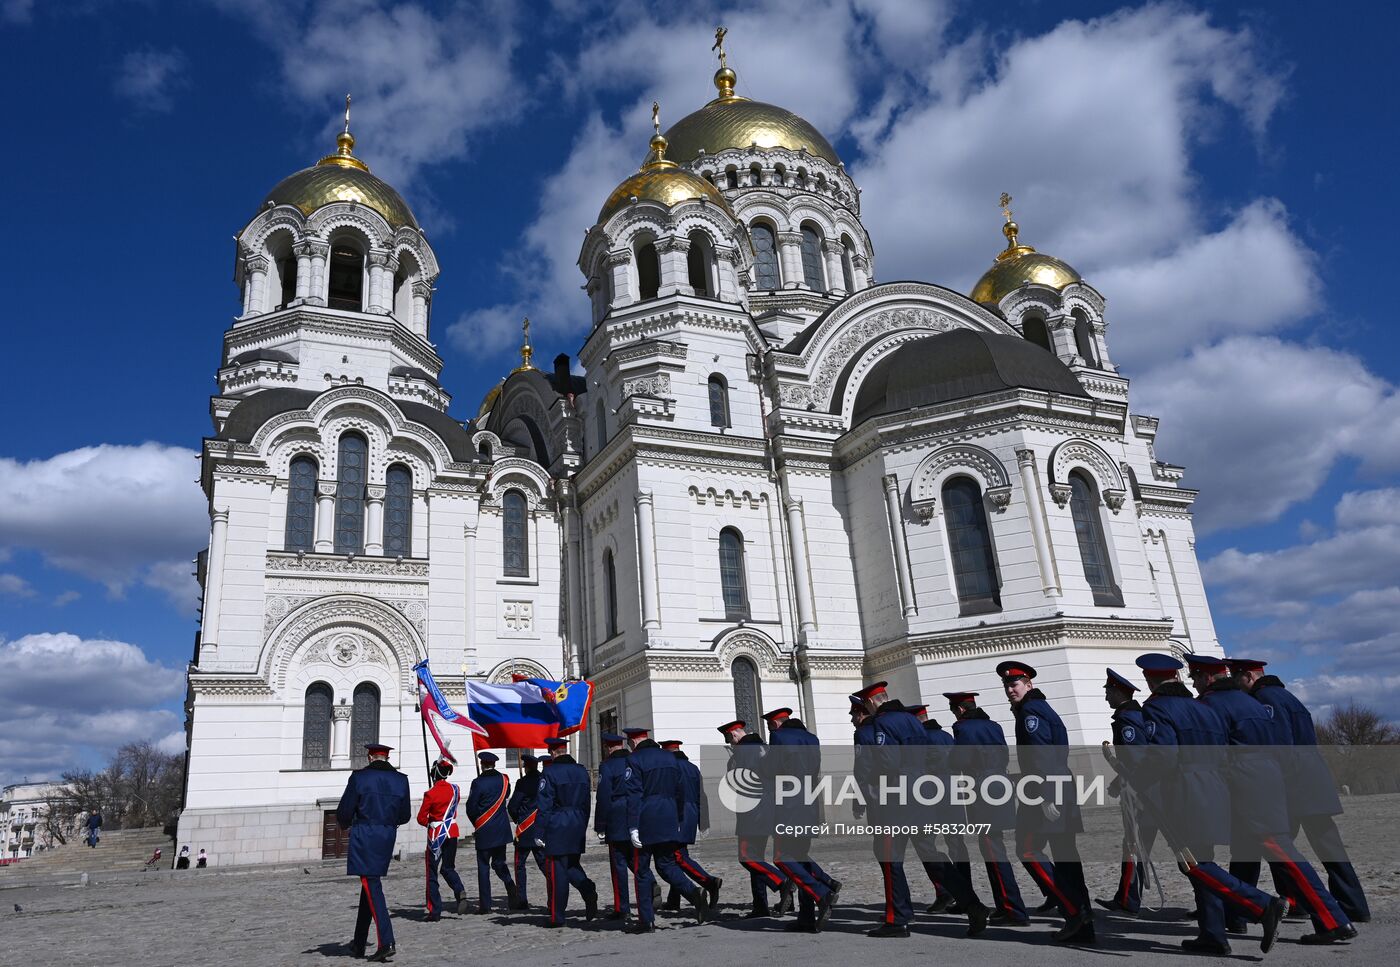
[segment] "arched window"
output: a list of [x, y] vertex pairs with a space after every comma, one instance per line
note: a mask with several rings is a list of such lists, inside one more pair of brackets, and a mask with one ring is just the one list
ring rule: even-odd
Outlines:
[[1098, 495], [1096, 487], [1083, 472], [1076, 470], [1067, 475], [1071, 491], [1069, 502], [1085, 577], [1093, 593], [1095, 604], [1101, 606], [1123, 606], [1122, 592], [1113, 580], [1109, 555], [1098, 509]]
[[367, 472], [367, 443], [364, 437], [356, 433], [345, 433], [340, 437], [336, 499], [334, 549], [336, 554], [358, 554], [363, 552], [365, 503], [365, 487]]
[[284, 308], [296, 299], [297, 275], [297, 260], [293, 254], [277, 259], [277, 265], [280, 282], [280, 301], [277, 308]]
[[605, 448], [608, 442], [608, 435], [606, 421], [606, 408], [604, 400], [599, 399], [596, 406], [595, 410], [597, 449], [600, 451]]
[[380, 691], [374, 684], [366, 682], [356, 686], [353, 695], [350, 748], [352, 755], [360, 753], [366, 743], [377, 743], [380, 738]]
[[515, 490], [506, 491], [502, 501], [503, 511], [503, 537], [504, 551], [503, 555], [504, 575], [508, 577], [529, 577], [528, 520], [527, 502], [523, 494]]
[[311, 770], [329, 769], [330, 765], [333, 692], [330, 686], [323, 682], [316, 682], [308, 687], [305, 694], [303, 737], [302, 769]]
[[759, 187], [762, 182], [762, 169], [759, 163], [756, 161], [751, 163], [749, 170], [749, 187]]
[[1044, 320], [1037, 315], [1029, 315], [1023, 318], [1022, 325], [1023, 335], [1026, 340], [1040, 346], [1048, 351], [1053, 352], [1047, 328]]
[[708, 298], [717, 295], [711, 283], [714, 261], [709, 239], [703, 232], [693, 231], [688, 235], [689, 247], [687, 254], [688, 282], [697, 297]]
[[267, 243], [267, 251], [271, 264], [271, 272], [269, 276], [266, 300], [273, 311], [283, 309], [296, 299], [297, 273], [297, 260], [294, 253], [291, 234], [285, 231], [277, 231], [270, 236]]
[[843, 236], [841, 241], [842, 247], [842, 267], [844, 287], [848, 294], [855, 292], [854, 257], [854, 246], [849, 236]]
[[1083, 310], [1076, 309], [1073, 313], [1074, 323], [1074, 334], [1078, 353], [1089, 366], [1096, 367], [1100, 365], [1094, 343], [1091, 325]]
[[729, 189], [737, 189], [739, 186], [737, 170], [735, 166], [729, 166], [725, 172], [725, 187]]
[[754, 223], [750, 230], [755, 257], [756, 287], [761, 290], [775, 290], [781, 287], [775, 237], [771, 227], [763, 223]]
[[816, 227], [810, 223], [803, 223], [801, 227], [801, 252], [804, 280], [805, 284], [813, 291], [824, 292], [826, 288], [823, 267], [823, 258], [821, 249], [822, 237]]
[[722, 594], [727, 619], [747, 619], [749, 615], [749, 606], [746, 589], [743, 542], [742, 536], [734, 528], [725, 528], [719, 535], [719, 559]]
[[746, 656], [740, 656], [734, 659], [731, 668], [735, 700], [735, 718], [743, 721], [756, 731], [758, 726], [762, 704], [758, 671], [754, 662]]
[[619, 633], [617, 586], [615, 560], [611, 548], [604, 551], [603, 567], [604, 575], [604, 603], [605, 641], [614, 637]]
[[644, 301], [657, 298], [659, 290], [660, 278], [659, 259], [654, 243], [648, 241], [638, 246], [636, 250], [636, 262], [639, 290], [639, 299]]
[[307, 456], [300, 456], [290, 461], [285, 536], [285, 550], [313, 552], [314, 547], [315, 511], [318, 467], [315, 460]]
[[413, 480], [411, 470], [399, 463], [388, 468], [386, 475], [386, 487], [382, 541], [384, 555], [391, 557], [411, 557]]
[[960, 476], [949, 479], [942, 488], [947, 533], [961, 614], [975, 614], [1001, 610], [998, 579], [992, 541], [980, 488], [972, 479]]
[[731, 425], [727, 387], [723, 377], [718, 374], [712, 374], [708, 381], [708, 393], [711, 425], [715, 427], [727, 427]]
[[342, 240], [333, 244], [330, 252], [328, 287], [328, 304], [330, 308], [359, 311], [363, 309], [364, 255], [359, 246], [352, 242]]

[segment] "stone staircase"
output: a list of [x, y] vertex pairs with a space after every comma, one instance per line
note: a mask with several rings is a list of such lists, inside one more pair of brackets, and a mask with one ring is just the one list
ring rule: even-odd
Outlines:
[[82, 839], [72, 840], [66, 844], [0, 868], [0, 888], [17, 884], [21, 880], [74, 878], [83, 873], [138, 872], [157, 847], [163, 854], [158, 869], [170, 869], [174, 860], [173, 841], [158, 827], [104, 832], [97, 847], [90, 849]]

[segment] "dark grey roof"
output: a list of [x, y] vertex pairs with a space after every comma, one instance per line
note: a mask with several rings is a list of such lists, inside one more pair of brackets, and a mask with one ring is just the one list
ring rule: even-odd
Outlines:
[[[261, 391], [240, 402], [231, 413], [217, 439], [248, 443], [262, 426], [274, 417], [282, 413], [306, 409], [319, 394], [315, 391], [279, 388]], [[449, 415], [423, 403], [393, 400], [407, 420], [427, 427], [440, 437], [446, 445], [453, 461], [468, 463], [478, 455], [471, 443], [471, 430]]]
[[283, 350], [264, 348], [257, 348], [240, 353], [231, 359], [228, 365], [239, 365], [254, 361], [268, 361], [298, 363], [297, 357]]
[[1026, 388], [1080, 397], [1089, 396], [1070, 370], [1046, 349], [1019, 337], [960, 328], [905, 344], [875, 365], [866, 376], [856, 397], [852, 426], [877, 415], [1017, 388]]
[[390, 375], [424, 380], [434, 387], [440, 388], [440, 384], [437, 379], [430, 374], [420, 368], [405, 366], [395, 366], [390, 371]]

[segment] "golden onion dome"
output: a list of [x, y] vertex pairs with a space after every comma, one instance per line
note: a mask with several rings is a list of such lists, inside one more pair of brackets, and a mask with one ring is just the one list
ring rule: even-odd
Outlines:
[[418, 223], [401, 195], [392, 187], [372, 174], [364, 162], [353, 155], [355, 139], [349, 130], [349, 99], [347, 95], [346, 127], [337, 138], [337, 151], [319, 160], [314, 166], [299, 171], [283, 179], [265, 197], [262, 207], [266, 208], [269, 202], [278, 205], [292, 205], [308, 216], [325, 205], [343, 201], [358, 202], [378, 212], [394, 230], [405, 225], [417, 229]]
[[1002, 230], [1008, 242], [1006, 249], [999, 253], [993, 266], [978, 281], [970, 293], [972, 300], [982, 304], [995, 305], [1008, 294], [1024, 284], [1031, 283], [1049, 286], [1058, 290], [1083, 279], [1072, 266], [1057, 258], [1037, 251], [1032, 247], [1018, 242], [1019, 225], [1011, 219], [1008, 196], [1003, 195], [1003, 210], [1007, 220]]
[[630, 204], [634, 198], [638, 201], [653, 201], [669, 207], [685, 201], [705, 199], [718, 205], [732, 216], [732, 210], [720, 192], [704, 178], [684, 170], [665, 157], [669, 141], [658, 133], [651, 140], [651, 152], [639, 171], [622, 182], [608, 197], [601, 209], [597, 221], [599, 225]]
[[762, 148], [785, 148], [795, 151], [804, 150], [835, 165], [841, 162], [831, 144], [810, 122], [783, 108], [734, 94], [735, 72], [724, 65], [713, 77], [719, 96], [672, 126], [666, 133], [671, 157], [687, 163], [696, 159], [702, 151], [711, 155], [727, 148], [742, 148], [756, 145]]

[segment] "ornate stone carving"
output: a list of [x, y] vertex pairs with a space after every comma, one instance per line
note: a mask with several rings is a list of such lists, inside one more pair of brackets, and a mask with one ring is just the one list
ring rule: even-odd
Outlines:
[[339, 721], [349, 721], [351, 718], [353, 707], [348, 704], [336, 705], [332, 707], [332, 715], [334, 720]]
[[[399, 609], [380, 601], [354, 594], [342, 594], [315, 599], [287, 615], [264, 646], [259, 665], [263, 677], [277, 692], [285, 688], [292, 659], [307, 641], [333, 639], [340, 633], [355, 634], [347, 629], [356, 629], [362, 641], [370, 637], [389, 650], [389, 657], [378, 651], [378, 657], [369, 659], [386, 665], [396, 674], [403, 689], [409, 690], [412, 664], [426, 654], [422, 635]], [[327, 642], [327, 659], [332, 646]]]
[[1007, 486], [997, 487], [987, 489], [986, 496], [998, 513], [1004, 512], [1009, 505], [1011, 500], [1012, 489], [1008, 484]]
[[428, 565], [426, 561], [398, 561], [392, 558], [358, 557], [352, 561], [339, 556], [308, 555], [300, 556], [293, 553], [278, 551], [268, 551], [266, 557], [266, 567], [269, 573], [282, 572], [344, 576], [385, 576], [426, 579], [428, 575]]
[[534, 614], [533, 601], [523, 600], [509, 600], [503, 602], [502, 622], [507, 630], [514, 633], [529, 633], [533, 631], [533, 620]]
[[1056, 505], [1062, 509], [1066, 506], [1071, 494], [1071, 486], [1065, 483], [1051, 483], [1049, 487], [1051, 495]]
[[926, 456], [916, 469], [910, 487], [911, 505], [916, 515], [925, 523], [934, 517], [943, 482], [952, 473], [959, 470], [971, 471], [978, 478], [982, 488], [999, 512], [1010, 504], [1011, 482], [1000, 460], [988, 450], [969, 444], [955, 444], [941, 448]]
[[1070, 440], [1060, 444], [1052, 451], [1050, 459], [1050, 473], [1052, 482], [1056, 484], [1067, 484], [1069, 471], [1078, 467], [1088, 470], [1095, 477], [1101, 494], [1111, 489], [1121, 491], [1126, 490], [1121, 474], [1116, 464], [1100, 447], [1086, 440]]
[[336, 481], [332, 480], [319, 480], [317, 484], [317, 492], [319, 496], [328, 496], [333, 497], [336, 493]]
[[1117, 489], [1105, 489], [1103, 492], [1103, 498], [1105, 503], [1114, 514], [1118, 514], [1124, 505], [1126, 495], [1125, 491]]
[[671, 393], [671, 384], [670, 373], [659, 373], [654, 375], [631, 377], [623, 380], [622, 387], [622, 398], [626, 398], [639, 395], [662, 398], [668, 398]]

